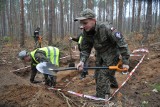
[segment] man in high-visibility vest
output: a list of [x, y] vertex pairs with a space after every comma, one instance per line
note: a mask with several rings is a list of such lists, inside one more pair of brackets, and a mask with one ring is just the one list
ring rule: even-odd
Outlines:
[[[80, 26], [81, 32], [76, 38], [74, 38], [70, 37], [69, 40], [72, 40], [78, 43], [78, 48], [80, 52], [80, 59], [81, 57], [81, 44], [83, 39], [82, 35], [83, 35], [82, 31], [83, 33], [83, 26]], [[88, 76], [88, 70], [86, 69], [85, 68], [81, 74], [81, 78], [85, 78], [86, 76], [87, 74]], [[85, 62], [84, 66], [87, 67], [88, 66], [86, 62]]]
[[[35, 83], [39, 82], [35, 80], [35, 77], [37, 73], [36, 65], [40, 63], [41, 62], [49, 62], [57, 66], [59, 66], [59, 49], [55, 47], [49, 46], [48, 47], [38, 48], [30, 52], [28, 52], [25, 50], [22, 51], [18, 54], [19, 58], [25, 62], [31, 62], [31, 68], [32, 70], [30, 80], [31, 83]], [[55, 86], [56, 84], [56, 76], [52, 76], [50, 75], [44, 74], [45, 81], [45, 85], [51, 86]]]

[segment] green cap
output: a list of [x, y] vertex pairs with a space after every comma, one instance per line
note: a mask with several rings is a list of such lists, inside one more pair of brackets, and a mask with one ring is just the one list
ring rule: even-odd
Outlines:
[[87, 8], [88, 9], [83, 10], [80, 14], [80, 17], [78, 17], [75, 19], [73, 20], [75, 21], [88, 19], [93, 18], [95, 18], [95, 14], [92, 10]]

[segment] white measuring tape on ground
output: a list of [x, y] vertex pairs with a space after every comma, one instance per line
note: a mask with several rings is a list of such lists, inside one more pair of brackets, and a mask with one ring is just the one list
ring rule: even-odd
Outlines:
[[[79, 93], [72, 91], [64, 91], [67, 92], [74, 95], [81, 97], [95, 100], [99, 100], [107, 102], [111, 100], [114, 96], [126, 83], [131, 77], [140, 64], [142, 63], [144, 58], [145, 58], [145, 55], [143, 55], [143, 56], [142, 55], [138, 54], [132, 54], [132, 56], [141, 56], [142, 57], [138, 63], [130, 73], [129, 73], [127, 78], [126, 79], [120, 86], [117, 90], [115, 90], [111, 96], [111, 98], [110, 96], [107, 100], [105, 99], [92, 96]], [[148, 53], [149, 52], [148, 49], [144, 49], [142, 48], [140, 49], [135, 50], [131, 53], [142, 52], [147, 52]], [[49, 88], [47, 89], [57, 90], [61, 91], [62, 89], [53, 88]]]

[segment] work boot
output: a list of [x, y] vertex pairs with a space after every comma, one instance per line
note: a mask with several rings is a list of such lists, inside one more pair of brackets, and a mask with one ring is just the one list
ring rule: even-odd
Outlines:
[[30, 82], [34, 84], [39, 83], [42, 81], [30, 80]]
[[81, 74], [81, 77], [80, 78], [82, 79], [86, 77], [87, 74], [88, 76], [88, 71], [83, 72], [85, 71], [83, 71]]
[[111, 84], [110, 87], [113, 88], [118, 88], [118, 84]]
[[50, 78], [50, 84], [48, 84], [52, 87], [55, 87], [56, 85], [56, 76], [52, 76], [48, 78]]
[[113, 88], [118, 88], [118, 84], [116, 79], [115, 76], [111, 75], [109, 77], [110, 83], [110, 87]]
[[49, 80], [47, 79], [46, 78], [44, 82], [46, 82], [44, 84], [48, 86], [49, 86]]
[[110, 87], [113, 88], [118, 88], [118, 84], [116, 80], [116, 79], [113, 81], [113, 80], [109, 82], [111, 82]]
[[56, 76], [53, 76], [49, 75], [48, 78], [47, 84], [45, 84], [51, 87], [55, 87], [56, 85]]

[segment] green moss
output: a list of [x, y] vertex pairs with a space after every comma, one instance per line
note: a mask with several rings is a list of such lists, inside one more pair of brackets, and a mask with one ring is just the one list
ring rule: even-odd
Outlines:
[[159, 93], [160, 91], [160, 84], [158, 84], [160, 83], [156, 84], [153, 86]]
[[8, 42], [12, 39], [8, 36], [4, 36], [3, 39], [4, 42]]
[[150, 93], [146, 93], [148, 92], [144, 93], [143, 92], [143, 96], [150, 96]]

